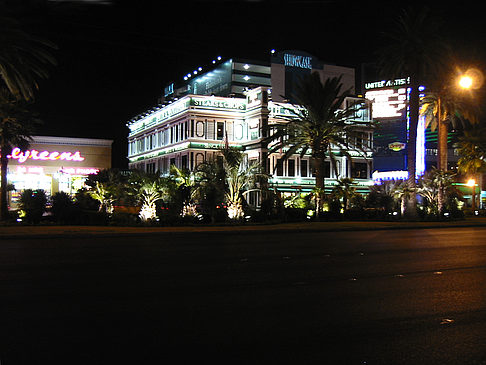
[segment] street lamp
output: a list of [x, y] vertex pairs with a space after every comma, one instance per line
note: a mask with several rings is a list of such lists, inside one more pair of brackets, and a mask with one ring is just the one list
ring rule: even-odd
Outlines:
[[[448, 160], [447, 153], [448, 153], [447, 148], [448, 128], [442, 116], [442, 99], [440, 95], [438, 95], [437, 102], [437, 131], [438, 135], [437, 150], [437, 168], [444, 171], [448, 171], [447, 160]], [[465, 91], [468, 90], [478, 89], [482, 86], [484, 79], [482, 72], [474, 68], [470, 68], [456, 79], [457, 85], [461, 89]]]
[[459, 82], [459, 86], [464, 89], [469, 89], [471, 88], [473, 84], [473, 78], [467, 75], [464, 75], [460, 77]]
[[484, 77], [481, 71], [477, 69], [473, 68], [470, 68], [459, 77], [458, 82], [459, 86], [463, 89], [478, 89], [482, 87], [484, 81]]
[[475, 179], [471, 179], [473, 178], [469, 179], [466, 185], [472, 188], [472, 208], [473, 214], [475, 214], [476, 206], [476, 199], [475, 195], [476, 189], [476, 183]]

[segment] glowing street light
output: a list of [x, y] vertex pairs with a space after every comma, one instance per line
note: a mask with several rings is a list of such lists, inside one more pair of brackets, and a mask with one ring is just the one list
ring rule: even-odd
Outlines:
[[459, 80], [459, 86], [464, 89], [469, 89], [471, 88], [473, 84], [473, 80], [472, 77], [465, 75], [463, 75]]
[[472, 178], [467, 181], [466, 185], [472, 188], [472, 203], [471, 207], [472, 207], [473, 214], [475, 214], [476, 206], [476, 199], [475, 195], [476, 189], [476, 183], [475, 179], [472, 179]]

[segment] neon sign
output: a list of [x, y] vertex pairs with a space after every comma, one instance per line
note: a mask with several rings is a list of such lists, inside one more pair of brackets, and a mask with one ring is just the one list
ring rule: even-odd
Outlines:
[[401, 142], [393, 142], [388, 144], [388, 148], [393, 151], [400, 151], [405, 149], [406, 148], [406, 144]]
[[398, 171], [388, 171], [382, 172], [374, 171], [372, 175], [372, 179], [375, 183], [379, 183], [380, 181], [389, 180], [407, 180], [408, 178], [408, 171], [405, 171], [402, 170]]
[[60, 171], [61, 173], [75, 175], [83, 175], [98, 174], [99, 170], [100, 169], [94, 168], [62, 168]]
[[380, 88], [389, 87], [401, 86], [406, 85], [410, 83], [410, 79], [409, 77], [407, 78], [401, 78], [393, 80], [385, 80], [374, 82], [369, 82], [364, 85], [367, 90]]
[[86, 159], [81, 155], [80, 151], [73, 152], [43, 151], [32, 150], [22, 151], [17, 147], [12, 150], [11, 155], [8, 155], [7, 158], [14, 159], [21, 163], [25, 163], [28, 159], [46, 161], [55, 161], [59, 160], [66, 161], [76, 161], [78, 162], [83, 161]]
[[295, 67], [307, 69], [312, 69], [312, 57], [308, 56], [295, 55], [289, 54], [284, 54], [283, 58], [284, 60], [284, 66], [293, 67]]
[[35, 166], [23, 167], [25, 166], [17, 166], [17, 173], [20, 174], [26, 173], [29, 174], [43, 174], [44, 172], [44, 171], [43, 167]]

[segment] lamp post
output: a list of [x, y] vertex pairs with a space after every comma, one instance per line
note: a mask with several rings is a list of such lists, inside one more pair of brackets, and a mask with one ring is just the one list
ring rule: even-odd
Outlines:
[[[443, 119], [442, 112], [442, 102], [440, 94], [437, 99], [437, 131], [438, 135], [437, 154], [437, 168], [440, 170], [447, 171], [448, 167], [447, 163], [448, 159], [448, 147], [447, 145], [448, 129], [447, 125]], [[464, 91], [478, 88], [482, 86], [483, 76], [477, 69], [471, 69], [460, 76], [457, 80], [457, 86]]]
[[473, 214], [475, 214], [476, 206], [476, 199], [475, 195], [476, 189], [476, 183], [475, 179], [472, 179], [472, 178], [468, 180], [467, 185], [468, 187], [469, 185], [472, 189], [472, 210]]

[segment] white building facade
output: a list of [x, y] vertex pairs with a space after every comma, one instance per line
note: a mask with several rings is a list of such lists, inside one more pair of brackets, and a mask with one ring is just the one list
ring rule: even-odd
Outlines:
[[[314, 185], [313, 170], [310, 155], [301, 157], [296, 155], [278, 164], [278, 160], [282, 157], [282, 153], [268, 154], [268, 149], [263, 139], [271, 133], [272, 125], [283, 122], [288, 115], [292, 105], [272, 101], [270, 88], [262, 86], [246, 91], [246, 97], [230, 97], [195, 95], [186, 95], [179, 99], [136, 118], [129, 122], [128, 150], [129, 168], [164, 174], [168, 174], [171, 165], [194, 171], [200, 163], [216, 158], [220, 154], [220, 150], [226, 143], [243, 151], [248, 160], [257, 160], [271, 176], [270, 185], [281, 192], [310, 192]], [[351, 177], [364, 192], [371, 183], [372, 163], [372, 130], [363, 130], [361, 139], [362, 151], [348, 151], [352, 158], [338, 155], [336, 164], [337, 174], [331, 166], [331, 160], [327, 161], [326, 189], [330, 191], [338, 178]], [[355, 117], [358, 122], [368, 122], [372, 119], [370, 110], [365, 110]], [[345, 102], [352, 102], [357, 98], [350, 98]]]

